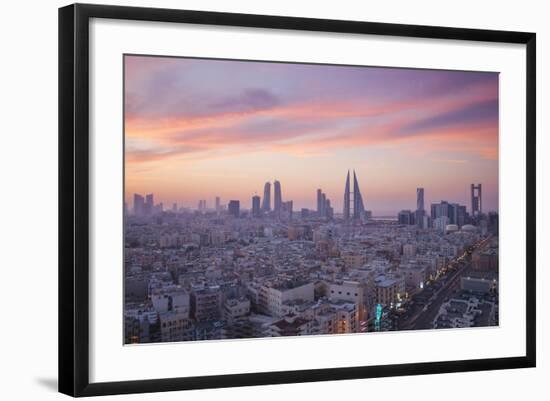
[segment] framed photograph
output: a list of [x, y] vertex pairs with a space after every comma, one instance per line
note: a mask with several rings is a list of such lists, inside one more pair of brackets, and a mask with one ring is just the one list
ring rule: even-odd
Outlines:
[[59, 9], [59, 391], [74, 396], [85, 396], [531, 367], [535, 366], [535, 33], [192, 11], [77, 4]]

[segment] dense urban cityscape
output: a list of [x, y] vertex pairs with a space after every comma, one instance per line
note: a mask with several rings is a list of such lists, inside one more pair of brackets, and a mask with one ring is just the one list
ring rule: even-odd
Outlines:
[[499, 326], [499, 241], [499, 73], [466, 71], [141, 55], [124, 55], [124, 340], [125, 344], [386, 332]]
[[125, 204], [125, 261], [125, 344], [143, 343], [356, 333], [387, 331], [498, 326], [498, 212], [483, 210], [482, 184], [470, 184], [470, 205], [461, 205], [449, 199], [425, 206], [425, 188], [416, 188], [416, 205], [393, 216], [373, 216], [360, 189], [360, 178], [353, 169], [343, 173], [343, 209], [336, 211], [322, 188], [311, 188], [311, 198], [316, 200], [316, 208], [293, 209], [293, 200], [284, 198], [284, 181], [265, 182], [262, 197], [250, 189], [251, 208], [243, 208], [241, 199], [201, 199], [195, 207], [157, 204], [153, 194], [134, 194], [132, 206]]

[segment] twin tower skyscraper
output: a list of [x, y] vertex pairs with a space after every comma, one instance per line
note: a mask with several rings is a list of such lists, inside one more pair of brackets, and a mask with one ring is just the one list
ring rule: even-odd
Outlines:
[[[264, 186], [264, 191], [262, 204], [261, 208], [263, 212], [271, 212], [271, 182], [266, 182]], [[280, 211], [282, 207], [282, 196], [281, 185], [279, 181], [275, 180], [273, 184], [274, 188], [274, 206], [273, 210], [276, 212]]]
[[344, 220], [348, 220], [352, 219], [354, 220], [363, 219], [365, 215], [364, 205], [357, 178], [355, 171], [353, 169], [353, 191], [351, 190], [350, 179], [350, 172], [348, 169], [345, 186], [343, 212]]
[[[350, 171], [348, 170], [346, 179], [344, 197], [343, 216], [345, 220], [357, 220], [365, 218], [365, 211], [363, 199], [359, 186], [357, 176], [353, 169], [353, 187], [352, 189], [350, 178]], [[273, 181], [274, 194], [273, 201], [274, 199], [273, 210], [271, 206], [271, 182], [265, 182], [261, 210], [264, 213], [268, 213], [272, 211], [276, 212], [280, 212], [283, 207], [281, 184], [278, 180]], [[259, 198], [256, 203], [259, 204]], [[320, 207], [318, 204], [318, 210]]]

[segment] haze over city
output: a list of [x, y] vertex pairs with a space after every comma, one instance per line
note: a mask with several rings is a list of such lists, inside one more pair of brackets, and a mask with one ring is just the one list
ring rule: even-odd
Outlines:
[[125, 56], [125, 73], [124, 340], [125, 344], [344, 334], [412, 330], [473, 328], [499, 325], [498, 104], [498, 74], [461, 72], [156, 57]]
[[131, 205], [133, 193], [154, 193], [156, 201], [195, 208], [200, 199], [206, 199], [211, 208], [217, 195], [224, 201], [239, 199], [243, 208], [250, 208], [252, 195], [261, 195], [265, 181], [280, 180], [284, 198], [293, 200], [295, 209], [316, 207], [316, 189], [322, 188], [337, 212], [342, 213], [344, 182], [348, 168], [354, 169], [358, 175], [366, 208], [376, 215], [389, 215], [406, 208], [414, 208], [417, 187], [424, 187], [426, 204], [447, 199], [469, 205], [471, 182], [483, 183], [484, 211], [498, 210], [498, 73], [485, 73], [229, 61], [177, 58], [125, 56], [125, 180], [126, 202]]

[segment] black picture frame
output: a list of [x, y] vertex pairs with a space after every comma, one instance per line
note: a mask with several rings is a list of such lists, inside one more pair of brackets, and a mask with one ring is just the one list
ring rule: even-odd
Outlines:
[[[536, 363], [536, 297], [535, 290], [536, 269], [535, 250], [536, 238], [535, 161], [536, 129], [536, 33], [455, 28], [274, 16], [98, 5], [75, 4], [59, 8], [59, 391], [72, 396], [87, 396], [227, 387], [412, 375], [534, 367]], [[526, 199], [526, 251], [526, 355], [519, 357], [452, 361], [273, 372], [94, 383], [89, 382], [89, 221], [89, 134], [88, 130], [89, 90], [89, 22], [91, 18], [99, 18], [277, 29], [427, 38], [524, 44], [526, 48], [526, 179], [527, 188]]]

